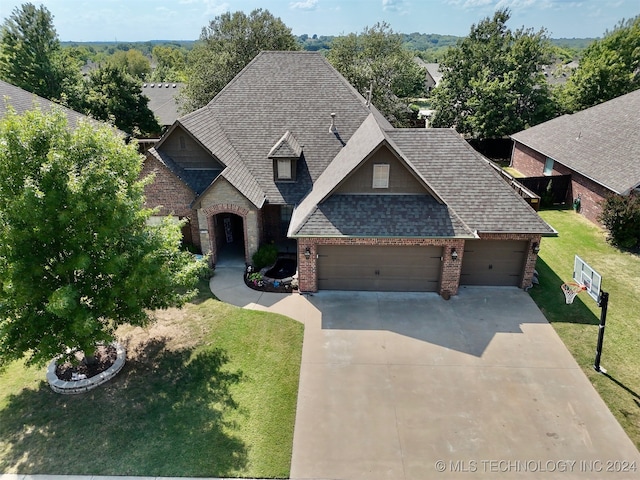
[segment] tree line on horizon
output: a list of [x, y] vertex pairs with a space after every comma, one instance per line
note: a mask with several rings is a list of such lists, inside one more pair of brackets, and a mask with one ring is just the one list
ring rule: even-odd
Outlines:
[[[428, 96], [427, 102], [435, 112], [433, 126], [453, 127], [473, 139], [502, 137], [562, 114], [573, 112], [638, 88], [639, 17], [622, 22], [600, 39], [550, 39], [544, 29], [537, 32], [523, 27], [514, 31], [507, 26], [511, 11], [504, 9], [472, 26], [467, 37], [421, 33], [399, 34], [384, 22], [344, 36], [294, 35], [286, 25], [267, 10], [257, 9], [248, 14], [240, 11], [217, 16], [206, 25], [197, 41], [101, 42], [63, 43], [58, 40], [51, 13], [44, 7], [25, 4], [5, 19], [0, 40], [0, 78], [101, 120], [112, 121], [122, 130], [140, 135], [158, 134], [159, 128], [139, 90], [141, 82], [182, 82], [186, 84], [180, 99], [183, 113], [205, 106], [260, 50], [309, 50], [322, 52], [332, 64], [364, 96], [370, 98], [395, 126], [411, 126], [416, 112], [408, 107], [412, 99]], [[551, 87], [544, 77], [542, 67], [553, 63], [562, 65], [577, 59], [581, 64], [569, 77], [565, 85]], [[440, 64], [443, 76], [440, 86], [431, 92], [425, 92], [425, 72], [415, 63], [415, 57]], [[82, 76], [80, 69], [88, 64], [91, 68]], [[23, 68], [32, 64], [38, 68]]]

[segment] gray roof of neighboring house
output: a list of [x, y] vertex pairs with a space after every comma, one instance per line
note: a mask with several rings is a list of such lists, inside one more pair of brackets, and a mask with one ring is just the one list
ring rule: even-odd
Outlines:
[[512, 135], [512, 139], [529, 147], [619, 194], [625, 194], [640, 184], [640, 89], [633, 92], [576, 113], [562, 116]]
[[[81, 121], [87, 121], [94, 124], [109, 125], [106, 123], [100, 122], [90, 117], [46, 99], [16, 86], [0, 80], [0, 118], [5, 116], [10, 105], [17, 113], [21, 114], [38, 108], [45, 113], [53, 108], [60, 109], [66, 116], [70, 126], [75, 127]], [[124, 132], [117, 131], [124, 134]]]
[[146, 96], [149, 100], [148, 106], [157, 118], [161, 125], [172, 125], [179, 117], [179, 105], [177, 97], [184, 86], [184, 83], [169, 83], [165, 82], [157, 83], [149, 83], [143, 83], [142, 90], [142, 94]]
[[437, 63], [427, 63], [425, 67], [428, 73], [434, 81], [436, 86], [438, 86], [443, 76], [442, 72], [440, 71], [439, 64]]
[[[315, 181], [347, 142], [369, 114], [373, 114], [380, 124], [390, 128], [390, 124], [374, 106], [367, 106], [366, 101], [327, 61], [322, 55], [315, 52], [262, 52], [251, 61], [208, 105], [177, 120], [227, 168], [223, 172], [238, 189], [258, 207], [264, 202], [279, 204], [295, 204], [308, 192]], [[275, 182], [273, 175], [273, 161], [268, 154], [288, 130], [301, 148], [303, 157], [297, 162], [296, 182]], [[331, 113], [335, 113], [336, 132], [330, 131]], [[162, 149], [162, 140], [155, 148]]]

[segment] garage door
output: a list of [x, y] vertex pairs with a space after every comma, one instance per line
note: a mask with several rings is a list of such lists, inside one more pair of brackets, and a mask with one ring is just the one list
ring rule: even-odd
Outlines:
[[318, 246], [318, 285], [320, 290], [356, 290], [379, 291], [437, 291], [439, 287], [442, 247], [392, 247], [370, 246]]
[[528, 241], [495, 241], [474, 240], [465, 242], [460, 285], [512, 286], [519, 286], [521, 279], [528, 245]]

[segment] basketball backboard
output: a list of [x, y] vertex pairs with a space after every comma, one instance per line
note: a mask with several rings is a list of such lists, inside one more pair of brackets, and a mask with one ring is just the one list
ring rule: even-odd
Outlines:
[[575, 257], [574, 264], [573, 277], [574, 281], [586, 287], [586, 292], [598, 303], [599, 303], [601, 288], [601, 275], [593, 269], [577, 255]]

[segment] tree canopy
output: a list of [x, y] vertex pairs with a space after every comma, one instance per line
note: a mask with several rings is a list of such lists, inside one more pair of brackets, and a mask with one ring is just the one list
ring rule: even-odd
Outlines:
[[395, 33], [387, 23], [383, 22], [367, 28], [360, 34], [350, 34], [346, 36], [334, 38], [326, 59], [367, 99], [371, 90], [371, 102], [386, 116], [389, 121], [397, 126], [406, 126], [409, 114], [408, 102], [400, 100], [407, 97], [420, 95], [424, 89], [425, 81], [425, 73], [414, 60], [414, 55], [403, 47], [403, 37]]
[[544, 30], [537, 32], [522, 28], [513, 32], [505, 25], [511, 14], [507, 9], [495, 11], [493, 18], [486, 18], [477, 25], [472, 26], [469, 36], [460, 41], [456, 47], [449, 49], [442, 59], [440, 65], [443, 77], [439, 86], [433, 90], [432, 105], [434, 109], [433, 127], [455, 127], [457, 131], [477, 138], [499, 138], [550, 119], [556, 112], [549, 88], [542, 72], [541, 66], [550, 62], [550, 49], [548, 39]]
[[186, 51], [174, 46], [158, 45], [153, 48], [152, 55], [156, 65], [148, 81], [155, 82], [186, 82], [185, 70], [186, 62]]
[[268, 10], [255, 9], [248, 16], [240, 11], [233, 13], [228, 12], [212, 20], [209, 25], [203, 28], [198, 44], [189, 52], [187, 66], [187, 84], [183, 92], [184, 101], [183, 106], [186, 111], [192, 111], [205, 105], [255, 57], [261, 50], [298, 50], [299, 46], [290, 29], [280, 19], [273, 16]]
[[53, 24], [53, 17], [47, 8], [43, 6], [37, 8], [30, 2], [14, 9], [9, 17], [5, 19], [0, 36], [0, 79], [45, 98], [70, 104], [75, 102], [75, 94], [80, 75], [79, 62], [63, 51]]
[[142, 161], [135, 144], [126, 145], [111, 127], [84, 123], [71, 130], [62, 111], [47, 113], [33, 111], [18, 115], [10, 111], [0, 123], [0, 276], [0, 365], [26, 356], [29, 364], [44, 364], [56, 355], [75, 350], [93, 353], [97, 341], [111, 341], [118, 325], [125, 323], [142, 326], [149, 322], [148, 310], [182, 305], [189, 299], [205, 264], [179, 248], [181, 240], [180, 225], [167, 221], [156, 227], [147, 226], [147, 220], [152, 212], [144, 207], [144, 182], [139, 179]]
[[100, 120], [113, 122], [117, 127], [125, 132], [139, 136], [159, 134], [161, 129], [153, 113], [148, 106], [148, 98], [141, 93], [141, 81], [128, 74], [124, 70], [113, 65], [108, 64], [91, 71], [88, 79], [85, 83], [82, 97], [83, 101], [83, 111]]
[[640, 15], [633, 19], [621, 22], [613, 31], [609, 32], [600, 40], [596, 40], [585, 50], [578, 67], [569, 78], [560, 95], [563, 110], [568, 113], [579, 111], [612, 99], [640, 88]]
[[151, 72], [151, 66], [148, 58], [143, 55], [138, 49], [130, 49], [126, 51], [119, 50], [106, 59], [106, 63], [123, 70], [130, 75], [139, 79], [144, 80]]

